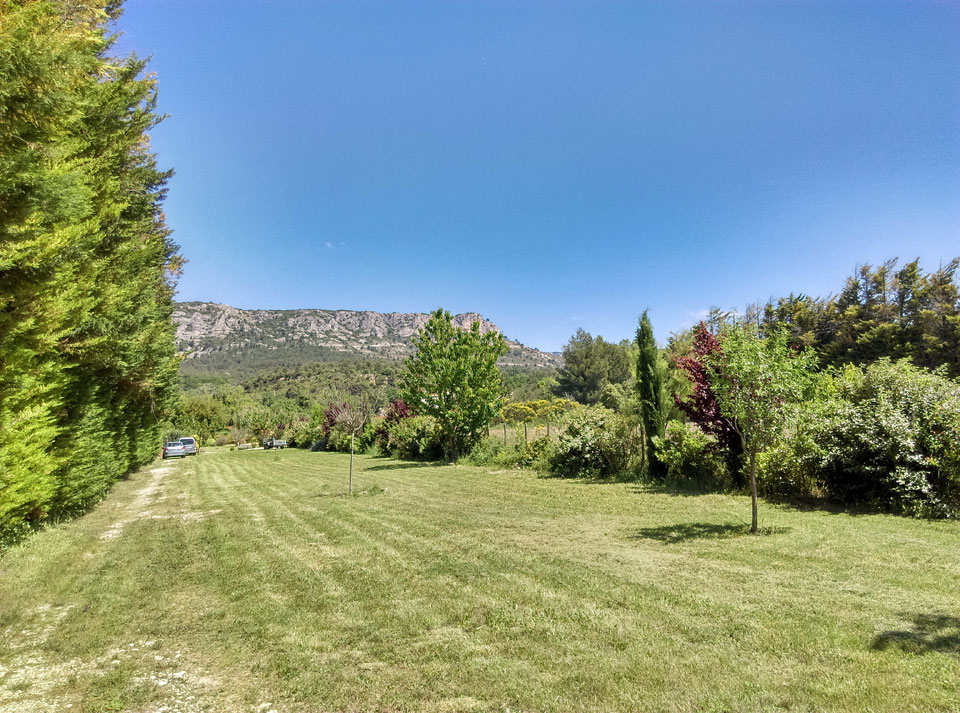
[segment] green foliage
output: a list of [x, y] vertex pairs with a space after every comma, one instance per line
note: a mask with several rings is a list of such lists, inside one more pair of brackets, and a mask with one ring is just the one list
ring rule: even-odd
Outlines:
[[831, 372], [818, 372], [813, 376], [811, 387], [796, 412], [789, 428], [784, 429], [765, 450], [757, 454], [757, 469], [758, 489], [770, 495], [793, 497], [820, 497], [827, 495], [822, 486], [820, 474], [824, 452], [822, 447], [823, 429], [831, 418], [834, 411], [835, 384]]
[[501, 440], [495, 437], [485, 437], [478, 442], [470, 452], [462, 458], [460, 462], [468, 465], [479, 466], [486, 466], [499, 464], [499, 460], [502, 454], [510, 450], [507, 446], [504, 446]]
[[[330, 432], [326, 442], [326, 450], [347, 453], [351, 451], [351, 431], [349, 427], [337, 423]], [[356, 433], [354, 444], [354, 451], [361, 454], [374, 446], [375, 432], [375, 424], [369, 420]]]
[[229, 412], [223, 404], [207, 393], [197, 395], [186, 395], [182, 397], [175, 421], [183, 433], [196, 434], [202, 443], [209, 441], [228, 424]]
[[666, 465], [658, 458], [653, 439], [664, 437], [671, 401], [668, 388], [667, 365], [656, 343], [647, 311], [645, 310], [640, 318], [636, 334], [637, 359], [636, 364], [636, 388], [639, 399], [640, 418], [646, 441], [646, 449], [649, 473], [655, 477], [663, 477], [666, 473]]
[[717, 358], [719, 362], [712, 384], [724, 416], [732, 420], [744, 441], [746, 451], [756, 453], [772, 444], [786, 429], [793, 425], [805, 396], [809, 394], [814, 385], [813, 376], [817, 360], [811, 350], [792, 350], [785, 330], [775, 330], [762, 339], [747, 326], [740, 325], [725, 329], [721, 339], [722, 352]]
[[316, 403], [324, 404], [347, 401], [351, 398], [360, 400], [369, 405], [371, 411], [377, 411], [386, 406], [388, 402], [396, 397], [397, 386], [404, 367], [398, 362], [370, 359], [351, 359], [330, 363], [315, 363], [292, 367], [274, 368], [257, 372], [237, 382], [249, 396], [268, 405], [283, 404], [292, 405], [301, 412], [307, 411]]
[[819, 429], [818, 438], [822, 452], [820, 475], [824, 486], [831, 495], [848, 503], [876, 503], [912, 514], [956, 517], [960, 511], [960, 385], [940, 373], [932, 373], [903, 361], [894, 362], [884, 359], [865, 367], [847, 366], [835, 379], [835, 392]]
[[762, 310], [762, 326], [765, 331], [779, 325], [788, 329], [792, 344], [815, 347], [824, 364], [837, 366], [849, 363], [869, 363], [881, 358], [911, 358], [916, 365], [932, 368], [943, 364], [951, 377], [960, 376], [960, 288], [957, 283], [960, 257], [925, 275], [917, 259], [900, 267], [895, 258], [876, 266], [866, 264], [859, 267], [836, 296], [826, 299], [794, 294], [767, 304]]
[[628, 418], [603, 407], [579, 407], [569, 412], [564, 420], [564, 429], [560, 435], [550, 461], [550, 472], [563, 477], [589, 477], [600, 478], [630, 474], [638, 468], [642, 459], [643, 439], [638, 425]]
[[544, 435], [525, 443], [516, 443], [514, 447], [518, 453], [518, 463], [525, 468], [532, 468], [544, 472], [549, 472], [556, 448], [554, 441]]
[[270, 434], [271, 428], [276, 422], [275, 415], [272, 410], [265, 406], [249, 402], [234, 412], [231, 418], [234, 427], [249, 433], [258, 441]]
[[628, 414], [632, 416], [639, 416], [640, 410], [640, 401], [636, 390], [627, 384], [615, 384], [607, 383], [603, 387], [597, 404], [618, 412], [619, 413]]
[[557, 390], [559, 394], [585, 404], [596, 404], [600, 402], [604, 386], [608, 384], [627, 384], [632, 380], [630, 353], [625, 345], [606, 342], [602, 337], [595, 338], [580, 328], [563, 348], [563, 356], [564, 364], [560, 371]]
[[311, 449], [319, 437], [314, 425], [309, 418], [301, 417], [293, 422], [286, 431], [286, 438], [290, 446], [300, 448]]
[[492, 465], [499, 468], [522, 469], [531, 469], [544, 473], [551, 473], [551, 464], [555, 451], [555, 442], [546, 436], [540, 436], [527, 442], [520, 437], [511, 445], [505, 446], [495, 438], [484, 439], [471, 453], [466, 462], [471, 465]]
[[513, 401], [526, 401], [552, 397], [554, 392], [552, 386], [557, 383], [555, 377], [558, 371], [553, 368], [545, 368], [513, 366], [501, 366], [504, 388], [509, 399]]
[[711, 373], [711, 383], [722, 415], [729, 419], [741, 439], [750, 460], [750, 480], [753, 499], [753, 513], [751, 531], [757, 531], [757, 499], [756, 456], [774, 444], [787, 430], [795, 427], [803, 400], [811, 393], [814, 384], [813, 371], [816, 365], [816, 357], [811, 350], [795, 350], [791, 348], [786, 330], [777, 328], [762, 339], [746, 325], [734, 325], [724, 331], [721, 343], [722, 351], [712, 357], [717, 363]]
[[705, 433], [693, 424], [686, 424], [675, 420], [666, 424], [664, 436], [654, 436], [652, 440], [659, 460], [667, 469], [666, 475], [671, 481], [679, 483], [691, 482], [703, 486], [723, 486], [728, 482], [729, 478], [723, 456], [715, 448], [715, 438]]
[[520, 402], [505, 403], [501, 410], [502, 417], [508, 423], [516, 424], [531, 423], [536, 419], [538, 415], [536, 410], [528, 403]]
[[469, 330], [455, 328], [450, 312], [438, 308], [412, 341], [418, 352], [406, 360], [407, 372], [403, 375], [400, 393], [403, 400], [418, 414], [432, 417], [436, 422], [445, 458], [453, 460], [466, 453], [481, 439], [486, 428], [501, 409], [503, 390], [501, 376], [495, 361], [507, 351], [505, 339], [497, 332], [480, 333], [480, 322], [474, 322]]
[[388, 453], [398, 458], [409, 460], [439, 460], [444, 454], [444, 447], [442, 434], [437, 421], [429, 416], [415, 416], [400, 420], [388, 426]]
[[25, 2], [0, 5], [0, 362], [0, 532], [80, 510], [97, 501], [118, 477], [152, 458], [158, 450], [161, 425], [176, 406], [178, 381], [171, 315], [173, 283], [182, 262], [164, 224], [160, 207], [169, 173], [158, 170], [145, 133], [157, 123], [155, 82], [141, 74], [145, 64], [136, 58], [111, 58], [108, 22], [117, 11], [116, 3]]

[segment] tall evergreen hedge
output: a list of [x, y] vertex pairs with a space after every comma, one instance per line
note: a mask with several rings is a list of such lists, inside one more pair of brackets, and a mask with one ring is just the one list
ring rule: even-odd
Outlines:
[[181, 261], [160, 208], [170, 172], [158, 171], [147, 133], [157, 122], [155, 81], [143, 74], [144, 62], [134, 57], [111, 57], [111, 26], [119, 12], [117, 2], [0, 0], [0, 542], [37, 522], [82, 510], [99, 499], [117, 478], [153, 458], [159, 446], [160, 424], [178, 396], [177, 358], [173, 341], [172, 296]]

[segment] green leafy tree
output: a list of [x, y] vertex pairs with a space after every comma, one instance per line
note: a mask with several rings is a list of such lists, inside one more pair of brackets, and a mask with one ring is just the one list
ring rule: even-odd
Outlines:
[[799, 408], [812, 387], [816, 356], [810, 350], [796, 350], [790, 346], [788, 332], [784, 329], [772, 330], [763, 339], [752, 329], [742, 324], [725, 329], [721, 343], [722, 352], [713, 357], [721, 362], [711, 373], [715, 375], [712, 385], [723, 415], [731, 421], [749, 459], [752, 506], [751, 532], [757, 532], [758, 522], [756, 460], [757, 454], [775, 443], [796, 420]]
[[651, 323], [646, 309], [640, 318], [636, 334], [637, 357], [636, 378], [636, 388], [640, 403], [640, 418], [644, 434], [646, 458], [650, 474], [656, 477], [663, 478], [666, 474], [666, 466], [657, 455], [653, 439], [663, 439], [670, 408], [670, 401], [668, 367], [655, 340]]
[[814, 346], [825, 365], [836, 366], [848, 363], [871, 363], [885, 357], [894, 359], [908, 357], [917, 365], [927, 367], [946, 366], [950, 376], [960, 375], [960, 286], [957, 281], [960, 265], [959, 258], [941, 265], [936, 271], [924, 274], [917, 259], [897, 269], [897, 259], [890, 259], [876, 266], [862, 265], [848, 278], [836, 297], [818, 298], [794, 294], [765, 305], [760, 323], [763, 330], [779, 325], [789, 329], [793, 345]]
[[208, 394], [202, 395], [187, 395], [182, 398], [180, 406], [177, 424], [187, 432], [196, 434], [202, 442], [212, 439], [214, 435], [226, 426], [230, 415], [224, 405]]
[[553, 399], [559, 387], [559, 383], [555, 377], [546, 377], [537, 381], [537, 389], [542, 399], [549, 400]]
[[508, 349], [500, 332], [481, 332], [479, 322], [475, 322], [466, 330], [455, 327], [448, 311], [438, 308], [413, 338], [416, 354], [406, 360], [407, 372], [401, 377], [400, 396], [417, 414], [431, 416], [437, 423], [446, 459], [453, 461], [470, 450], [481, 438], [488, 424], [499, 413], [503, 399], [503, 384], [496, 362]]
[[562, 350], [564, 365], [560, 370], [558, 392], [583, 404], [600, 404], [604, 388], [608, 384], [628, 384], [632, 378], [629, 351], [624, 345], [607, 342], [601, 337], [595, 337], [579, 328]]
[[258, 441], [266, 436], [270, 430], [275, 420], [274, 416], [268, 408], [262, 405], [253, 403], [247, 403], [238, 409], [233, 415], [231, 420], [234, 427], [234, 438], [239, 446], [240, 439], [252, 434]]

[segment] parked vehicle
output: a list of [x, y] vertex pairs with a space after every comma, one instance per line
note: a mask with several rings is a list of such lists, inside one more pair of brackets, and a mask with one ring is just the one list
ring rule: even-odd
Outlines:
[[264, 449], [268, 450], [272, 448], [277, 448], [282, 449], [287, 447], [287, 441], [282, 439], [274, 439], [265, 439], [262, 443]]
[[162, 453], [162, 458], [164, 459], [172, 457], [186, 457], [187, 453], [184, 444], [179, 441], [165, 442]]
[[191, 437], [183, 437], [178, 440], [185, 448], [186, 455], [197, 455], [199, 451], [199, 447], [195, 438]]

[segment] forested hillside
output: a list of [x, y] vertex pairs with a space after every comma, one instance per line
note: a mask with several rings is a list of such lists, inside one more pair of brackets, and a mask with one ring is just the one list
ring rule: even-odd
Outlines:
[[161, 422], [176, 403], [178, 392], [177, 357], [173, 343], [172, 296], [181, 261], [160, 209], [169, 173], [158, 168], [146, 133], [158, 122], [156, 86], [140, 58], [112, 55], [113, 24], [119, 14], [118, 3], [0, 2], [0, 540], [41, 521], [84, 508], [101, 497], [113, 481], [156, 455]]

